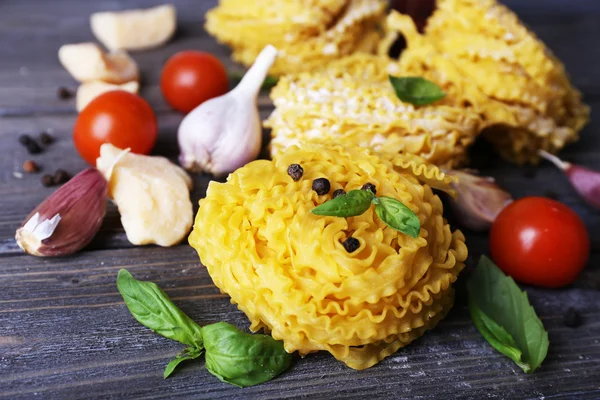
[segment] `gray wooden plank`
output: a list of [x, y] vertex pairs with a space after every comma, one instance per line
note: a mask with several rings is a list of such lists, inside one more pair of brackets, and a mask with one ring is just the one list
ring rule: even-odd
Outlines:
[[[129, 315], [114, 285], [118, 268], [128, 268], [137, 278], [156, 281], [186, 313], [202, 324], [224, 320], [246, 329], [248, 321], [214, 286], [192, 249], [185, 245], [169, 249], [143, 248], [89, 252], [74, 258], [45, 260], [21, 255], [0, 258], [0, 372], [0, 398], [29, 398], [36, 393], [46, 399], [99, 397], [108, 398], [173, 398], [177, 397], [212, 398], [296, 398], [305, 397], [360, 398], [369, 394], [384, 398], [413, 398], [417, 396], [460, 398], [482, 398], [492, 391], [504, 391], [514, 397], [535, 397], [582, 392], [589, 395], [600, 389], [597, 379], [600, 369], [600, 313], [598, 307], [598, 291], [587, 289], [565, 289], [553, 291], [551, 296], [547, 290], [528, 288], [529, 296], [550, 334], [551, 347], [548, 357], [542, 368], [531, 376], [524, 374], [507, 359], [497, 353], [483, 340], [470, 322], [463, 290], [459, 290], [455, 308], [439, 327], [376, 366], [364, 371], [352, 371], [326, 354], [315, 354], [296, 361], [291, 371], [266, 384], [242, 390], [221, 383], [205, 371], [201, 362], [191, 363], [167, 381], [162, 379], [162, 370], [169, 359], [179, 351], [179, 345], [156, 335], [140, 325]], [[575, 329], [562, 326], [562, 314], [568, 306], [575, 306], [582, 311], [584, 325]], [[457, 286], [465, 286], [463, 276]]]

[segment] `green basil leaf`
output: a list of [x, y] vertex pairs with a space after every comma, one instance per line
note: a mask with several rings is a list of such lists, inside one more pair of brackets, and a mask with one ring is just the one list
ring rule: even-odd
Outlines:
[[397, 77], [389, 75], [389, 78], [396, 94], [399, 99], [404, 102], [419, 106], [422, 105], [428, 105], [444, 98], [446, 94], [437, 84], [421, 77]]
[[202, 354], [202, 350], [200, 349], [190, 347], [186, 349], [181, 353], [177, 355], [175, 359], [171, 360], [167, 365], [164, 372], [164, 379], [168, 378], [174, 371], [178, 365], [184, 361], [192, 360], [198, 357]]
[[468, 283], [469, 299], [469, 306], [471, 314], [477, 328], [488, 342], [496, 349], [513, 360], [527, 373], [532, 373], [540, 366], [547, 354], [549, 344], [548, 335], [541, 321], [530, 304], [526, 293], [521, 291], [513, 279], [505, 275], [489, 258], [482, 256]]
[[511, 359], [526, 372], [530, 371], [530, 366], [522, 361], [522, 353], [517, 347], [517, 345], [513, 338], [506, 330], [496, 323], [484, 313], [483, 313], [475, 303], [469, 301], [469, 308], [472, 319], [476, 327], [491, 346], [498, 351]]
[[137, 281], [126, 269], [121, 269], [118, 274], [117, 286], [130, 312], [138, 322], [161, 335], [197, 349], [203, 349], [201, 327], [192, 320], [173, 304], [167, 295], [155, 284], [151, 282]]
[[289, 368], [291, 361], [291, 355], [286, 352], [281, 341], [274, 340], [271, 336], [259, 334], [249, 334], [241, 331], [232, 325], [224, 322], [220, 322], [202, 327], [205, 349], [205, 365], [210, 373], [218, 377], [221, 381], [241, 387], [256, 385], [270, 380]]
[[311, 210], [312, 213], [316, 215], [342, 217], [351, 217], [360, 215], [367, 211], [371, 205], [371, 203], [375, 196], [370, 190], [353, 190], [344, 195], [341, 195], [322, 204]]
[[375, 205], [375, 210], [380, 219], [392, 228], [408, 235], [414, 238], [418, 237], [420, 230], [420, 221], [417, 215], [410, 209], [399, 201], [389, 197], [379, 197], [374, 201]]

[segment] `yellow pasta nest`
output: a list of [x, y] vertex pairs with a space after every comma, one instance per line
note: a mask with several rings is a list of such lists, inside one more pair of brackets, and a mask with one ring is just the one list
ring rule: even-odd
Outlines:
[[[463, 267], [468, 252], [461, 231], [452, 232], [442, 215], [442, 204], [429, 185], [448, 190], [450, 179], [437, 169], [417, 157], [394, 154], [381, 155], [362, 148], [307, 143], [301, 148], [293, 146], [274, 161], [262, 160], [252, 162], [230, 174], [226, 183], [211, 182], [196, 217], [194, 229], [189, 239], [215, 283], [250, 318], [252, 331], [264, 328], [276, 339], [283, 341], [288, 352], [298, 351], [302, 355], [321, 350], [328, 351], [337, 359], [356, 369], [368, 368], [420, 336], [443, 318], [454, 302], [452, 284]], [[367, 182], [376, 184], [377, 195], [394, 197], [418, 214], [421, 224], [420, 235], [415, 239], [386, 226], [371, 209], [359, 216], [348, 218], [314, 216], [310, 210], [330, 199], [333, 191], [341, 188], [347, 191], [359, 188]], [[321, 196], [311, 189], [313, 179], [325, 177], [331, 182], [331, 193]], [[287, 173], [289, 164], [300, 164], [304, 171], [302, 178], [295, 182]], [[350, 236], [359, 240], [361, 246], [352, 253], [347, 252], [341, 242]]]
[[398, 99], [389, 80], [389, 74], [398, 75], [398, 67], [386, 57], [363, 54], [356, 54], [333, 62], [323, 69], [316, 72], [308, 72], [282, 77], [271, 93], [275, 109], [264, 125], [272, 129], [271, 153], [274, 158], [283, 150], [306, 139], [319, 138], [372, 149], [416, 154], [437, 165], [451, 168], [464, 163], [467, 148], [475, 139], [480, 130], [481, 119], [477, 113], [464, 108], [461, 100], [449, 94], [443, 100], [431, 105], [417, 107]]
[[385, 2], [381, 0], [270, 0], [251, 1], [243, 0], [220, 0], [219, 5], [206, 14], [206, 30], [221, 42], [232, 47], [233, 52], [232, 57], [237, 61], [248, 66], [252, 64], [259, 53], [269, 43], [280, 49], [277, 61], [270, 70], [270, 74], [277, 75], [293, 72], [310, 70], [323, 65], [330, 61], [358, 51], [374, 51], [381, 37], [376, 28], [376, 24], [382, 20], [385, 9]]
[[386, 29], [390, 32], [380, 45], [384, 53], [400, 32], [407, 40], [407, 48], [401, 55], [398, 68], [404, 75], [422, 76], [441, 84], [447, 92], [469, 109], [480, 114], [483, 122], [481, 128], [505, 157], [518, 163], [536, 161], [539, 148], [555, 153], [566, 144], [577, 139], [578, 131], [588, 122], [589, 108], [581, 102], [580, 93], [570, 84], [563, 65], [539, 39], [521, 23], [515, 14], [494, 0], [438, 0], [437, 9], [427, 23], [425, 34], [419, 34], [410, 18], [393, 12], [388, 18]]

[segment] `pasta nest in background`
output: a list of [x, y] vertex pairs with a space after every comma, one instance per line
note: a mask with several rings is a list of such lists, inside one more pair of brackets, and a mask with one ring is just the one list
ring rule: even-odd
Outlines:
[[466, 110], [480, 114], [482, 121], [480, 128], [504, 157], [519, 164], [537, 161], [539, 148], [555, 153], [568, 143], [578, 139], [578, 133], [589, 120], [589, 107], [582, 103], [580, 93], [571, 85], [563, 65], [534, 33], [528, 30], [512, 11], [493, 0], [438, 0], [436, 10], [427, 22], [425, 34], [419, 34], [410, 18], [395, 12], [389, 15], [386, 25], [387, 37], [380, 44], [380, 53], [386, 55], [389, 48], [399, 35], [403, 35], [408, 45], [398, 60], [398, 69], [402, 75], [422, 76], [437, 83], [459, 104], [463, 104]]
[[430, 163], [450, 168], [465, 164], [467, 147], [474, 141], [480, 130], [481, 118], [476, 112], [464, 108], [461, 100], [449, 93], [443, 100], [427, 106], [416, 106], [400, 101], [388, 79], [390, 74], [400, 76], [398, 65], [390, 58], [364, 54], [355, 54], [344, 59], [333, 61], [321, 70], [283, 76], [270, 94], [276, 109], [263, 124], [271, 129], [271, 156], [276, 156], [290, 146], [312, 138], [319, 138], [381, 151], [417, 154]]
[[374, 52], [382, 37], [375, 25], [383, 21], [386, 3], [381, 0], [262, 0], [258, 1], [236, 0], [220, 0], [219, 5], [208, 12], [206, 16], [206, 30], [220, 42], [232, 47], [232, 56], [234, 60], [249, 67], [267, 44], [273, 44], [279, 51], [278, 58], [270, 70], [270, 74], [275, 75], [310, 70], [321, 66], [333, 60], [358, 51]]
[[[225, 183], [211, 182], [199, 209], [189, 240], [218, 288], [231, 296], [231, 301], [249, 317], [253, 331], [265, 328], [275, 339], [282, 340], [288, 352], [298, 351], [302, 355], [321, 350], [329, 351], [335, 358], [356, 369], [368, 368], [420, 336], [443, 318], [453, 304], [452, 284], [463, 267], [467, 254], [464, 235], [459, 231], [452, 231], [442, 215], [442, 203], [431, 187], [448, 190], [452, 179], [414, 155], [378, 154], [366, 149], [329, 144], [305, 143], [301, 148], [294, 146], [278, 156], [274, 161], [260, 160], [252, 162], [232, 173]], [[376, 184], [377, 195], [394, 197], [418, 214], [421, 224], [420, 235], [414, 239], [387, 226], [376, 216], [373, 207], [360, 216], [345, 218], [316, 216], [309, 211], [330, 199], [333, 191], [341, 188], [347, 191], [358, 189], [367, 182]], [[325, 177], [331, 182], [331, 192], [320, 196], [310, 188], [314, 179]], [[286, 173], [289, 164], [300, 164], [305, 172], [297, 183]], [[361, 246], [355, 251], [348, 254], [341, 242], [350, 236], [357, 238]]]
[[[468, 148], [482, 132], [490, 140], [504, 157], [517, 163], [537, 162], [539, 148], [554, 153], [578, 138], [578, 133], [589, 120], [589, 107], [582, 103], [580, 94], [570, 83], [563, 65], [538, 38], [522, 24], [514, 13], [492, 0], [439, 0], [433, 16], [428, 20], [425, 33], [420, 34], [409, 16], [393, 12], [387, 18], [384, 29], [387, 33], [379, 43], [379, 55], [356, 54], [334, 61], [316, 70], [283, 76], [270, 94], [276, 108], [263, 125], [272, 129], [271, 155], [275, 156], [290, 146], [315, 137], [373, 149], [416, 154], [439, 166], [452, 168], [466, 164]], [[446, 98], [427, 106], [415, 106], [398, 100], [388, 76], [419, 76], [434, 82], [446, 92]], [[388, 50], [402, 34], [408, 44], [397, 61], [388, 57]]]

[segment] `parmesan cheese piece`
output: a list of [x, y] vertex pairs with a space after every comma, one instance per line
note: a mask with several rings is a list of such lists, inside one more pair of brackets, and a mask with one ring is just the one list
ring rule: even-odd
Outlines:
[[67, 71], [72, 75], [74, 79], [80, 82], [101, 81], [117, 84], [133, 81], [137, 81], [139, 74], [137, 65], [133, 59], [124, 51], [119, 51], [108, 53], [104, 53], [98, 45], [90, 42], [84, 43], [62, 45], [58, 52], [58, 57], [60, 62]]
[[182, 241], [190, 231], [193, 219], [193, 208], [189, 197], [192, 181], [184, 170], [163, 157], [134, 154], [130, 153], [122, 156], [122, 150], [108, 143], [101, 146], [100, 155], [96, 162], [96, 166], [109, 181], [108, 195], [116, 203], [127, 238], [133, 245], [156, 244], [162, 246], [172, 246]]
[[108, 48], [112, 50], [122, 49], [129, 50], [142, 50], [160, 46], [167, 42], [173, 35], [176, 29], [176, 11], [174, 5], [168, 4], [146, 9], [140, 9], [117, 12], [101, 12], [92, 14], [90, 18], [91, 29], [95, 37]]
[[81, 111], [94, 99], [104, 93], [115, 90], [123, 90], [132, 93], [137, 94], [139, 89], [139, 83], [135, 81], [128, 82], [120, 85], [107, 83], [100, 81], [93, 81], [91, 82], [86, 82], [81, 84], [77, 90], [76, 101], [76, 105], [77, 111]]

